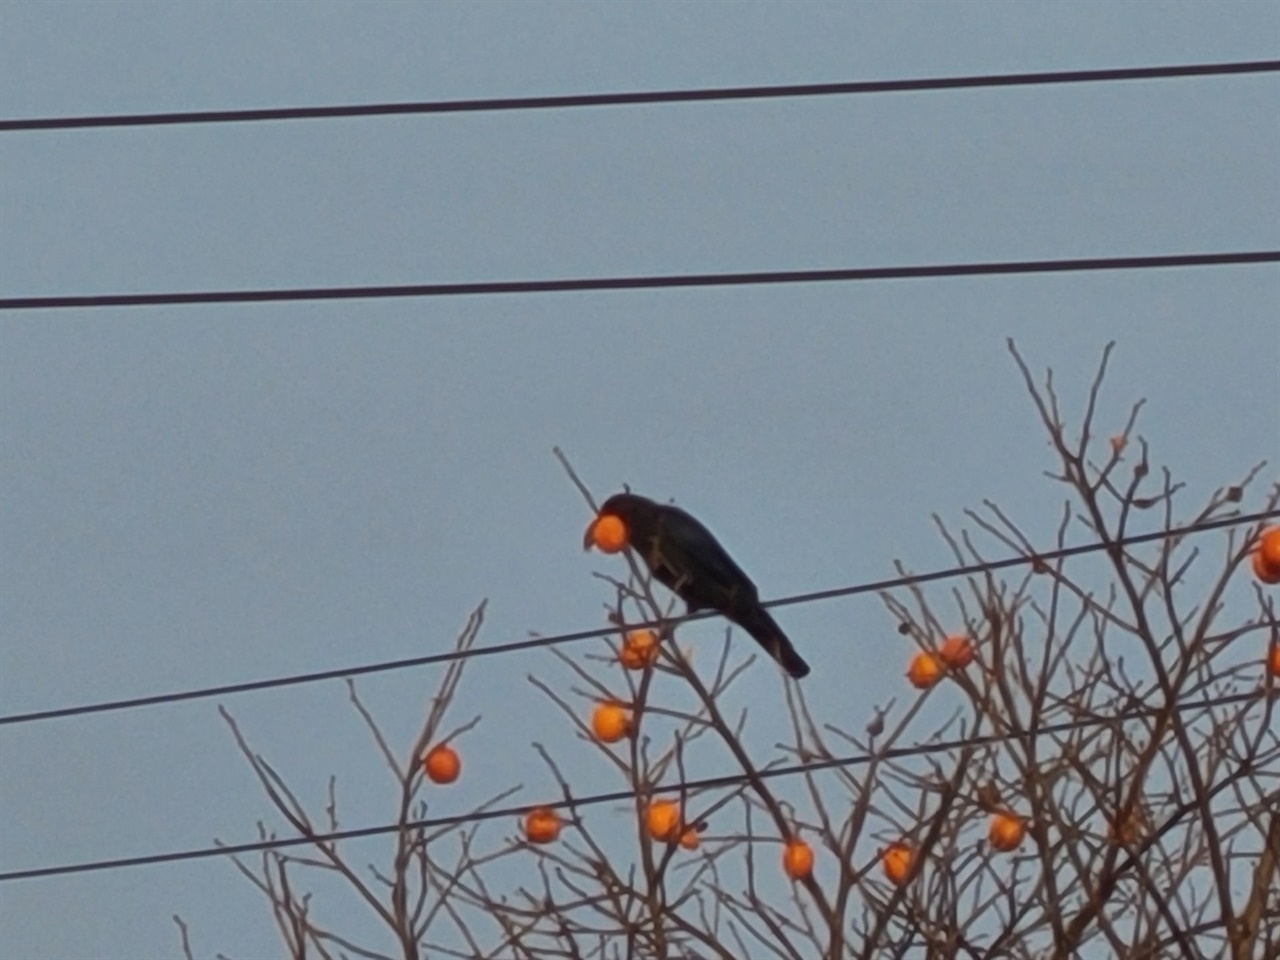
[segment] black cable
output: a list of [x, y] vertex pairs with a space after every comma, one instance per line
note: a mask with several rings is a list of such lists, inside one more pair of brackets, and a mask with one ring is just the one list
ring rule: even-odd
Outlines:
[[1267, 60], [1144, 67], [868, 81], [629, 92], [620, 93], [432, 101], [333, 106], [253, 109], [0, 120], [0, 132], [83, 128], [340, 118], [414, 114], [429, 114], [761, 99], [999, 87], [1251, 74], [1280, 71], [1280, 60]]
[[492, 281], [407, 285], [316, 288], [0, 298], [0, 310], [203, 304], [542, 293], [826, 282], [1120, 270], [1271, 263], [1280, 262], [1280, 250], [1132, 257], [1094, 258], [791, 271], [781, 271], [517, 281]]
[[[242, 854], [324, 842], [328, 843], [395, 833], [401, 830], [427, 830], [520, 815], [536, 808], [569, 809], [634, 799], [638, 794], [632, 790], [620, 790], [579, 798], [481, 811], [445, 817], [314, 834], [310, 836], [271, 839], [238, 844], [12, 871], [0, 872], [0, 882], [83, 873]], [[804, 773], [933, 754], [966, 747], [983, 746], [1032, 735], [1037, 736], [1056, 734], [1087, 727], [1107, 725], [1154, 714], [1165, 708], [1152, 706], [1123, 711], [1113, 716], [1073, 720], [1026, 729], [883, 750], [873, 754], [863, 754], [760, 770], [752, 774], [762, 780]], [[655, 787], [650, 792], [655, 795], [675, 794], [734, 786], [751, 778], [746, 774], [732, 774]], [[1264, 689], [1173, 705], [1178, 712], [1260, 700], [1268, 695]]]
[[[484, 647], [452, 651], [377, 663], [110, 701], [0, 716], [0, 726], [11, 725], [206, 698], [456, 661], [618, 634], [618, 625], [547, 636], [537, 637]], [[1136, 535], [1113, 541], [1079, 545], [1050, 551], [1032, 556], [1016, 556], [997, 561], [973, 564], [839, 588], [796, 595], [763, 603], [764, 607], [777, 607], [843, 597], [999, 570], [1030, 563], [1044, 563], [1114, 547], [1126, 547], [1156, 540], [1230, 526], [1259, 522], [1280, 515], [1280, 509], [1210, 521], [1181, 528]], [[627, 625], [628, 630], [654, 628], [717, 616], [713, 611], [704, 611], [690, 615]]]

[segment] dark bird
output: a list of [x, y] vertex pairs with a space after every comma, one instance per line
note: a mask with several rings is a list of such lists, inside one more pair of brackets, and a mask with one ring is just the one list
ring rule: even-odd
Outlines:
[[584, 547], [589, 549], [601, 518], [612, 516], [621, 520], [626, 529], [626, 542], [643, 560], [654, 577], [687, 602], [689, 612], [713, 609], [749, 633], [794, 679], [804, 677], [811, 671], [807, 663], [800, 657], [783, 631], [760, 603], [757, 588], [705, 526], [684, 510], [629, 493], [615, 494], [604, 503], [584, 538]]

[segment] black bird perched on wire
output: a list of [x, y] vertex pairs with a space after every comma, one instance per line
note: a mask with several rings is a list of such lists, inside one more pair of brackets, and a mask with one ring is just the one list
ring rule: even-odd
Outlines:
[[811, 671], [774, 619], [760, 603], [757, 588], [705, 526], [685, 511], [628, 492], [609, 497], [588, 529], [583, 544], [588, 549], [597, 542], [596, 533], [605, 517], [615, 517], [625, 526], [625, 541], [643, 560], [654, 577], [687, 602], [689, 612], [713, 609], [748, 632], [794, 679], [804, 677]]

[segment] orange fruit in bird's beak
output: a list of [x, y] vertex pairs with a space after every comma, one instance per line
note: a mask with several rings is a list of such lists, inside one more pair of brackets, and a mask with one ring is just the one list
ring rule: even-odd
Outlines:
[[622, 520], [614, 514], [603, 514], [596, 517], [589, 526], [584, 537], [584, 549], [589, 549], [593, 546], [605, 553], [617, 553], [627, 546], [627, 529]]

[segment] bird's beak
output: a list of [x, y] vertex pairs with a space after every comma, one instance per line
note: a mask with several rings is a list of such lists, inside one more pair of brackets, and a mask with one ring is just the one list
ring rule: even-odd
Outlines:
[[583, 540], [583, 547], [584, 551], [589, 551], [593, 545], [593, 537], [595, 528], [598, 521], [598, 516], [591, 521], [586, 529]]

